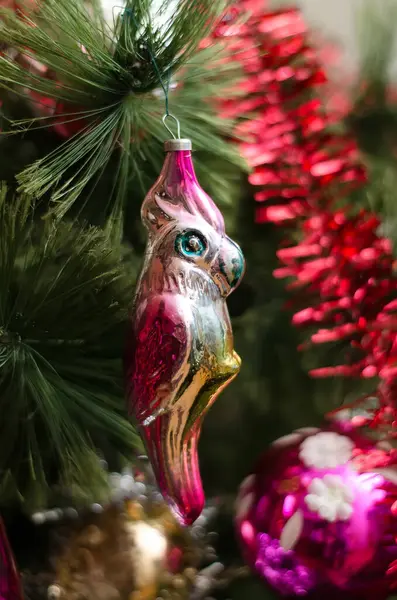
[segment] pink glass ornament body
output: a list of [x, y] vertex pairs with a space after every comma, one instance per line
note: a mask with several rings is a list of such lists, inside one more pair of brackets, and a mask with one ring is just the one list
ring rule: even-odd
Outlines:
[[213, 201], [200, 187], [195, 174], [188, 140], [173, 140], [166, 143], [167, 156], [159, 178], [147, 195], [142, 207], [142, 220], [148, 232], [148, 241], [144, 263], [137, 289], [125, 359], [126, 387], [130, 413], [136, 420], [145, 443], [160, 490], [182, 523], [190, 525], [200, 514], [204, 504], [204, 494], [200, 475], [197, 448], [203, 417], [221, 391], [238, 373], [241, 362], [233, 347], [233, 336], [225, 298], [240, 282], [244, 269], [244, 260], [240, 248], [226, 236], [223, 217]]
[[275, 442], [263, 456], [255, 472], [243, 482], [237, 502], [236, 525], [245, 561], [283, 598], [305, 598], [309, 600], [385, 600], [397, 587], [397, 470], [393, 467], [373, 467], [382, 452], [366, 437], [357, 433], [347, 424], [339, 423], [322, 430], [298, 431]]
[[19, 576], [15, 564], [12, 552], [9, 544], [4, 526], [0, 518], [0, 600], [22, 600], [22, 594]]

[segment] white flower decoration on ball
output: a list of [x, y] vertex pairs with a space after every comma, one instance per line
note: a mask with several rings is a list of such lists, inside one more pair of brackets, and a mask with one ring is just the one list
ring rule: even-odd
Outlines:
[[307, 506], [312, 512], [316, 513], [325, 520], [330, 522], [343, 521], [349, 520], [353, 511], [354, 494], [347, 484], [343, 480], [339, 475], [328, 474], [321, 478], [314, 478], [308, 486], [308, 493], [305, 498], [305, 502]]
[[326, 469], [335, 468], [346, 464], [351, 459], [354, 446], [352, 440], [345, 436], [332, 432], [321, 432], [313, 436], [308, 437], [301, 443], [299, 455], [300, 460], [309, 468]]

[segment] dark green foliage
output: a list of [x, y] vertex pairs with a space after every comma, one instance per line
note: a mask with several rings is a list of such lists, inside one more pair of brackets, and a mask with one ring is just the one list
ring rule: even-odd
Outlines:
[[95, 449], [98, 445], [129, 456], [139, 443], [133, 429], [127, 422], [122, 390], [121, 357], [127, 318], [127, 309], [132, 299], [135, 271], [125, 266], [121, 248], [111, 248], [104, 233], [94, 228], [83, 230], [66, 222], [56, 226], [48, 220], [44, 226], [33, 226], [31, 205], [25, 197], [11, 198], [3, 186], [0, 196], [0, 411], [0, 490], [2, 502], [15, 499], [28, 500], [30, 509], [45, 503], [49, 485], [60, 484], [72, 486], [77, 499], [82, 494], [88, 497], [96, 492], [102, 478]]
[[382, 216], [382, 232], [390, 238], [395, 245], [397, 238], [397, 211], [395, 199], [397, 176], [396, 158], [395, 151], [397, 139], [397, 107], [393, 95], [394, 83], [390, 79], [392, 64], [394, 60], [396, 47], [396, 31], [397, 5], [394, 0], [377, 3], [367, 0], [363, 11], [358, 14], [358, 39], [360, 50], [360, 68], [355, 87], [356, 91], [353, 108], [347, 119], [348, 124], [356, 138], [368, 168], [368, 184], [364, 191], [358, 190], [352, 199], [358, 208], [366, 207]]
[[[134, 282], [144, 245], [139, 213], [142, 199], [159, 172], [163, 161], [163, 141], [168, 135], [161, 121], [165, 109], [163, 89], [171, 79], [169, 105], [182, 124], [182, 135], [193, 139], [197, 172], [202, 184], [226, 210], [227, 221], [232, 225], [244, 164], [228, 139], [234, 123], [217, 115], [216, 96], [240, 93], [235, 85], [240, 70], [224, 57], [224, 49], [215, 45], [195, 52], [199, 40], [205, 36], [223, 4], [206, 0], [198, 6], [193, 0], [184, 0], [170, 18], [159, 25], [150, 1], [128, 2], [113, 28], [104, 22], [100, 7], [87, 8], [80, 0], [47, 0], [37, 13], [29, 12], [25, 18], [1, 9], [0, 37], [9, 50], [0, 56], [0, 86], [2, 90], [2, 123], [0, 179], [7, 180], [9, 190], [21, 189], [23, 196], [2, 190], [0, 221], [0, 406], [6, 418], [0, 422], [0, 503], [23, 500], [29, 510], [45, 505], [59, 492], [59, 485], [72, 486], [73, 501], [95, 497], [104, 477], [98, 466], [97, 454], [130, 455], [139, 442], [127, 420], [123, 397], [121, 359], [129, 306], [133, 298]], [[66, 118], [83, 123], [83, 129], [64, 143], [52, 128], [53, 117], [37, 116], [37, 108], [28, 90], [63, 103]], [[16, 53], [34, 58], [49, 70], [37, 73], [15, 58]], [[122, 227], [135, 252], [126, 256], [120, 245]], [[26, 197], [35, 199], [33, 207]], [[168, 6], [165, 1], [158, 14]]]

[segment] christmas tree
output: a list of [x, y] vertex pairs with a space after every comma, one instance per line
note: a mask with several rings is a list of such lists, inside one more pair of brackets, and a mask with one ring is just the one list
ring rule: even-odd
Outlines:
[[[110, 7], [95, 0], [17, 0], [0, 8], [0, 155], [0, 516], [0, 597], [4, 600], [56, 598], [71, 600], [217, 599], [321, 597], [363, 600], [391, 598], [396, 587], [396, 375], [395, 180], [395, 100], [387, 79], [394, 37], [391, 1], [387, 18], [373, 8], [362, 16], [364, 45], [360, 75], [341, 106], [325, 70], [323, 56], [298, 8], [274, 10], [260, 0], [235, 2], [130, 0]], [[234, 347], [244, 362], [240, 373], [222, 394], [205, 419], [199, 448], [200, 464], [207, 504], [202, 514], [194, 452], [204, 414], [216, 395], [211, 386], [222, 387], [237, 369], [218, 372], [220, 358], [196, 339], [197, 367], [190, 379], [209, 371], [199, 408], [174, 413], [186, 421], [182, 477], [174, 460], [178, 427], [166, 433], [173, 368], [186, 341], [153, 318], [143, 334], [136, 324], [139, 304], [153, 306], [152, 283], [144, 288], [144, 275], [170, 225], [183, 198], [194, 237], [178, 237], [172, 249], [188, 256], [210, 250], [199, 224], [204, 220], [222, 251], [226, 240], [243, 248], [247, 269], [243, 278], [236, 271], [239, 254], [232, 255], [233, 273], [227, 271], [227, 260], [218, 261], [222, 304], [226, 296], [234, 334]], [[195, 176], [147, 195], [164, 168], [164, 140], [189, 161], [192, 140]], [[125, 349], [127, 337], [134, 350], [133, 376]], [[185, 376], [177, 400], [194, 385]], [[189, 514], [183, 525], [175, 516], [175, 507]], [[220, 305], [216, 285], [208, 296]], [[202, 330], [210, 313], [201, 308]], [[170, 190], [182, 190], [177, 199], [165, 195]], [[369, 497], [369, 474], [375, 482]]]

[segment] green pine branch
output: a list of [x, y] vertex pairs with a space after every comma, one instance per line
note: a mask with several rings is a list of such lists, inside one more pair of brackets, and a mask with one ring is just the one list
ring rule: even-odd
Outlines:
[[126, 418], [122, 387], [121, 358], [128, 306], [132, 298], [135, 273], [126, 267], [120, 249], [111, 248], [104, 233], [94, 228], [84, 230], [66, 222], [56, 226], [50, 220], [39, 226], [33, 223], [31, 205], [26, 197], [11, 197], [3, 185], [0, 194], [0, 403], [2, 418], [0, 422], [0, 489], [2, 501], [20, 499], [29, 501], [31, 507], [44, 505], [50, 493], [50, 487], [61, 483], [80, 490], [86, 497], [95, 492], [103, 477], [97, 458], [97, 450], [104, 446], [129, 457], [140, 442]]
[[[196, 148], [235, 166], [236, 171], [245, 165], [226, 138], [232, 133], [233, 121], [220, 119], [211, 98], [230, 93], [239, 75], [237, 67], [220, 58], [222, 50], [219, 46], [197, 51], [198, 42], [207, 34], [217, 15], [223, 10], [223, 0], [203, 0], [199, 5], [193, 0], [181, 0], [170, 18], [164, 18], [166, 1], [154, 15], [152, 0], [129, 0], [113, 31], [98, 17], [92, 19], [81, 0], [46, 0], [38, 13], [22, 19], [10, 11], [1, 10], [0, 36], [7, 45], [35, 59], [56, 75], [54, 80], [25, 68], [8, 55], [0, 56], [0, 87], [22, 94], [27, 88], [45, 97], [51, 97], [66, 104], [65, 113], [57, 117], [81, 122], [82, 130], [43, 158], [36, 161], [19, 174], [20, 191], [38, 199], [48, 192], [51, 196], [51, 213], [61, 219], [83, 195], [88, 185], [99, 178], [115, 153], [119, 158], [116, 183], [108, 203], [110, 216], [120, 221], [126, 201], [126, 190], [132, 187], [145, 188], [142, 172], [157, 173], [162, 159], [162, 142], [167, 135], [160, 119], [165, 112], [163, 89], [171, 78], [176, 87], [170, 94], [170, 109], [181, 120], [183, 136], [191, 137]], [[54, 119], [27, 118], [12, 122], [11, 131], [18, 132], [50, 126]], [[225, 176], [218, 189], [227, 198]], [[184, 65], [176, 80], [173, 74]]]
[[357, 38], [359, 49], [359, 69], [353, 106], [347, 120], [356, 138], [368, 171], [368, 181], [365, 187], [354, 192], [351, 199], [358, 208], [365, 207], [379, 215], [382, 220], [381, 233], [390, 238], [395, 246], [397, 239], [397, 211], [395, 207], [395, 192], [397, 180], [396, 155], [395, 151], [397, 138], [397, 107], [388, 93], [388, 88], [393, 89], [394, 85], [390, 80], [390, 70], [394, 58], [396, 39], [395, 23], [397, 16], [397, 0], [386, 0], [381, 5], [367, 0], [358, 15], [357, 24]]
[[359, 47], [359, 59], [360, 77], [362, 84], [370, 89], [379, 99], [384, 98], [383, 94], [389, 78], [389, 69], [394, 56], [396, 36], [395, 24], [397, 16], [397, 5], [396, 0], [386, 0], [379, 4], [370, 0], [366, 0], [363, 9], [358, 13], [357, 26], [357, 39]]
[[387, 157], [394, 150], [395, 144], [397, 117], [396, 107], [391, 105], [388, 96], [388, 88], [394, 85], [390, 80], [390, 71], [395, 54], [396, 32], [394, 24], [397, 17], [397, 0], [386, 0], [380, 5], [366, 0], [364, 7], [357, 15], [357, 39], [359, 50], [359, 69], [355, 89], [355, 95], [353, 108], [349, 117], [349, 123], [353, 128], [362, 149], [370, 155]]

